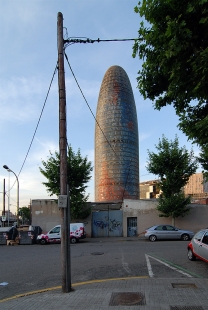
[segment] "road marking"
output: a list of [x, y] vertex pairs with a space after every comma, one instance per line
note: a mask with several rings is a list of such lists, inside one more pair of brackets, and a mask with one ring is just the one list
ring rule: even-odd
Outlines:
[[54, 290], [62, 288], [60, 287], [62, 286], [58, 286], [56, 287], [48, 288], [40, 290], [38, 290], [26, 293], [20, 294], [15, 295], [15, 296], [10, 297], [0, 300], [0, 303], [15, 299], [17, 298], [24, 297], [31, 295], [45, 292]]
[[154, 276], [151, 266], [149, 259], [149, 256], [146, 254], [145, 254], [147, 265], [149, 276], [150, 278], [154, 277]]
[[204, 278], [200, 276], [189, 271], [182, 268], [181, 267], [174, 264], [163, 259], [157, 258], [148, 254], [147, 256], [152, 258], [153, 259], [154, 259], [164, 265], [184, 275], [188, 277], [192, 277], [195, 276], [199, 278]]
[[[128, 280], [137, 279], [141, 279], [150, 278], [147, 276], [137, 276], [133, 277], [115, 278], [102, 279], [100, 280], [93, 280], [81, 282], [76, 283], [72, 284], [72, 289], [76, 286], [84, 285], [96, 283], [100, 283], [110, 281], [115, 281]], [[0, 300], [0, 304], [1, 303], [12, 300], [17, 298], [24, 297], [31, 295], [45, 292], [55, 290], [60, 289], [63, 287], [61, 286], [57, 286], [55, 287], [47, 288], [40, 290], [33, 291], [21, 294], [17, 294], [17, 295]]]
[[126, 274], [131, 274], [131, 271], [127, 262], [125, 262], [123, 254], [122, 255], [122, 263], [123, 269], [128, 273]]

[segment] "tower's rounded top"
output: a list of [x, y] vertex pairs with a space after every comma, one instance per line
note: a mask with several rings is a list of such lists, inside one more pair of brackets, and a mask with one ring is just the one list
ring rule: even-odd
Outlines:
[[111, 74], [114, 73], [119, 75], [120, 74], [125, 74], [127, 75], [126, 71], [120, 66], [116, 65], [112, 65], [114, 66], [109, 67], [106, 72], [105, 75], [107, 74]]
[[[125, 70], [121, 67], [117, 65], [112, 65], [114, 66], [109, 67], [106, 72], [104, 76], [102, 81], [99, 95], [98, 104], [103, 104], [103, 100], [101, 100], [105, 97], [106, 98], [114, 94], [120, 94], [118, 97], [119, 97], [123, 96], [121, 94], [124, 93], [128, 94], [128, 101], [133, 101], [134, 103], [133, 93], [130, 81], [128, 76]], [[115, 99], [114, 102], [115, 104]]]

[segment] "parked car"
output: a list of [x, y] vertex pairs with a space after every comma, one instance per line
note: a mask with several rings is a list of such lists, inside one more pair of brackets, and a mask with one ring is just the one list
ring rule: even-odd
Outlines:
[[177, 240], [175, 239], [186, 241], [190, 240], [194, 235], [194, 232], [186, 230], [182, 230], [175, 227], [171, 225], [156, 225], [146, 229], [145, 234], [145, 238], [148, 239], [153, 242], [157, 240], [172, 239]]
[[189, 260], [193, 261], [196, 260], [196, 257], [206, 262], [208, 262], [208, 229], [202, 229], [195, 234], [191, 241], [188, 245], [188, 256]]
[[[37, 243], [44, 245], [48, 243], [60, 243], [61, 241], [61, 225], [58, 225], [53, 228], [47, 233], [45, 234], [41, 234], [37, 236]], [[84, 228], [84, 224], [82, 223], [71, 223], [70, 226], [70, 242], [74, 244], [75, 243], [82, 239], [86, 238], [86, 234]]]

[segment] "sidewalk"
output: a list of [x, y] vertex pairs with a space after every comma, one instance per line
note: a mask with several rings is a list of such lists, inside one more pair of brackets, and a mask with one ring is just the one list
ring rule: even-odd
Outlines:
[[88, 310], [92, 309], [96, 310], [109, 309], [114, 310], [118, 309], [127, 310], [135, 309], [152, 310], [208, 310], [208, 279], [190, 278], [171, 279], [132, 277], [133, 278], [98, 280], [80, 283], [72, 284], [73, 291], [69, 293], [62, 293], [61, 288], [52, 288], [43, 292], [32, 292], [23, 297], [19, 296], [10, 299], [0, 300], [0, 310], [34, 310], [38, 309], [43, 310], [48, 310], [83, 309]]

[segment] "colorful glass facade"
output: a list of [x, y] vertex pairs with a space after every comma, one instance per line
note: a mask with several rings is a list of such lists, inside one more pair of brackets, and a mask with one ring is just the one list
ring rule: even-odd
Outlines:
[[95, 202], [122, 200], [125, 198], [132, 199], [139, 199], [139, 149], [138, 132], [137, 113], [133, 93], [129, 79], [124, 69], [119, 66], [112, 66], [106, 72], [101, 85], [97, 107], [96, 117], [97, 121], [95, 128]]

